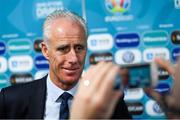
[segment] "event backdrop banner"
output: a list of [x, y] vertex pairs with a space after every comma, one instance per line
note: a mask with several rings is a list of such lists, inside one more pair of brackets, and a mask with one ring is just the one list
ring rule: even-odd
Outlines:
[[[151, 62], [156, 57], [160, 57], [175, 63], [177, 58], [180, 54], [180, 23], [179, 25], [180, 17], [180, 0], [114, 0], [86, 0], [85, 5], [85, 15], [88, 25], [89, 29], [88, 46], [88, 53], [86, 61], [86, 66], [96, 63], [103, 60], [108, 61], [112, 61], [118, 65], [122, 65]], [[132, 114], [134, 119], [145, 118], [159, 118], [165, 118], [164, 114], [157, 103], [151, 99], [143, 92], [142, 88], [134, 88], [132, 89], [127, 89], [124, 91], [125, 95], [125, 99], [128, 107], [129, 112]], [[164, 93], [169, 91], [171, 86], [171, 78], [166, 71], [160, 69], [158, 73], [159, 75], [159, 82], [156, 87], [156, 90]], [[145, 75], [145, 72], [141, 73]]]
[[[180, 17], [180, 0], [72, 0], [0, 0], [0, 80], [0, 89], [12, 85], [31, 81], [40, 78], [48, 73], [49, 66], [47, 60], [42, 56], [40, 43], [43, 41], [42, 32], [42, 25], [45, 18], [48, 14], [57, 9], [68, 9], [77, 13], [85, 18], [87, 22], [89, 32], [88, 43], [88, 51], [86, 59], [85, 68], [86, 70], [91, 64], [95, 64], [101, 61], [112, 61], [118, 65], [123, 65], [152, 62], [155, 57], [160, 57], [164, 59], [169, 60], [173, 63], [176, 63], [177, 57], [180, 56], [180, 23], [179, 25]], [[144, 92], [142, 88], [124, 89], [125, 98], [124, 98], [127, 104], [129, 112], [132, 114], [134, 119], [147, 118], [165, 118], [165, 116], [158, 104], [147, 96]], [[160, 69], [158, 73], [159, 77], [159, 82], [155, 89], [161, 92], [168, 92], [172, 85], [171, 78], [165, 70]]]

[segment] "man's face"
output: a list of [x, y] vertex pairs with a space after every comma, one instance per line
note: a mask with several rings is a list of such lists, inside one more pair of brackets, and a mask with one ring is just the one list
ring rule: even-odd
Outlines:
[[50, 35], [51, 33], [51, 36], [47, 46], [44, 42], [42, 45], [42, 49], [43, 53], [48, 60], [49, 60], [50, 68], [50, 77], [53, 82], [60, 87], [67, 86], [71, 86], [75, 85], [78, 81], [81, 75], [85, 61], [86, 51], [87, 42], [84, 29], [80, 25], [79, 23], [76, 23], [71, 20], [63, 18], [59, 19], [54, 20], [52, 24]]

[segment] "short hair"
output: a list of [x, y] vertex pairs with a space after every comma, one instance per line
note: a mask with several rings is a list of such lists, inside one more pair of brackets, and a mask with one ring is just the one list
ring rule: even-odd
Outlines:
[[87, 26], [85, 21], [82, 17], [77, 14], [73, 12], [68, 10], [64, 10], [60, 9], [61, 10], [56, 10], [47, 16], [44, 23], [43, 28], [43, 37], [44, 41], [48, 42], [47, 41], [51, 38], [50, 37], [51, 24], [55, 19], [60, 18], [67, 18], [79, 23], [83, 28], [85, 32], [86, 38], [88, 37], [88, 33]]

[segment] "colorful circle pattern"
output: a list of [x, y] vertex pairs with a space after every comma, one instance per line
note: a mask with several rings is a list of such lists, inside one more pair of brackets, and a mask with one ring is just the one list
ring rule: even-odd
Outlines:
[[105, 3], [107, 10], [111, 12], [112, 13], [126, 13], [129, 9], [131, 1], [129, 0], [106, 0]]

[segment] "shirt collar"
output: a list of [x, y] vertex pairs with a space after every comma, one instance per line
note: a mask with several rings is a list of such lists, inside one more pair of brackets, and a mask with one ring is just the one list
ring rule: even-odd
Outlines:
[[[58, 87], [54, 84], [50, 78], [50, 76], [48, 73], [47, 80], [47, 93], [49, 97], [50, 99], [51, 97], [51, 100], [55, 102], [64, 91], [65, 93], [65, 91]], [[77, 88], [78, 84], [76, 84], [73, 88], [67, 91], [66, 92], [70, 93], [73, 97], [74, 96], [77, 90]]]

